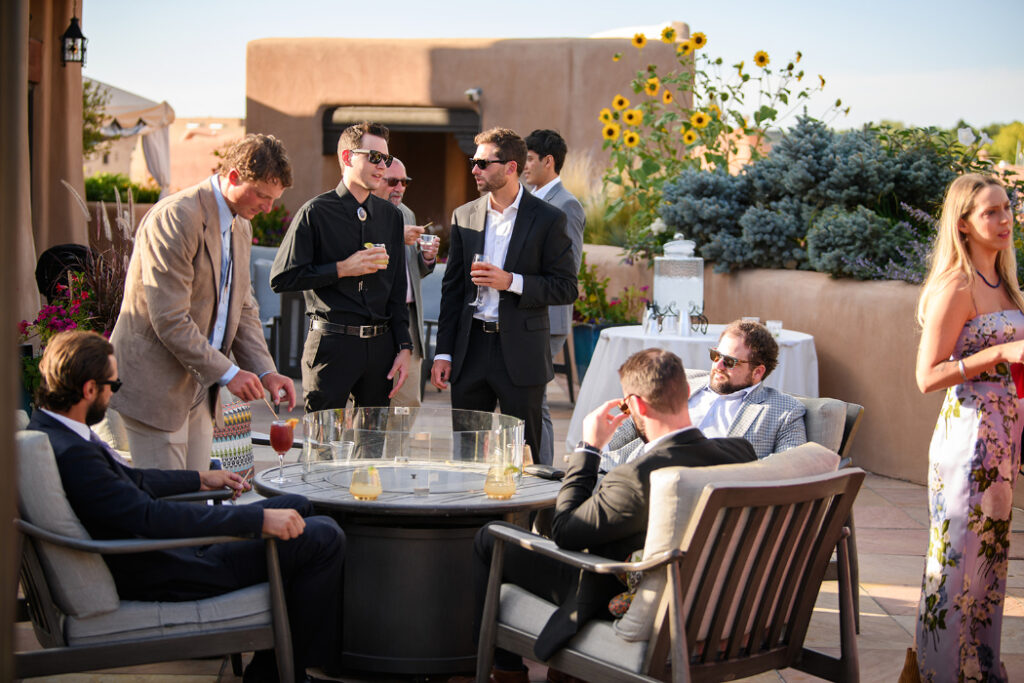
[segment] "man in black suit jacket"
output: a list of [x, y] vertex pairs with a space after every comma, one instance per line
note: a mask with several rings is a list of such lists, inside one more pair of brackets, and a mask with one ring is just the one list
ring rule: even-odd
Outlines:
[[[541, 405], [546, 385], [554, 377], [549, 348], [550, 325], [547, 306], [572, 303], [578, 296], [571, 241], [566, 233], [566, 216], [562, 211], [526, 192], [518, 180], [527, 155], [526, 143], [510, 129], [495, 128], [479, 134], [474, 140], [478, 146], [470, 168], [482, 197], [455, 210], [452, 220], [449, 253], [443, 285], [432, 384], [443, 390], [451, 380], [452, 408], [491, 411], [499, 404], [502, 412], [525, 420], [525, 441], [539, 455], [542, 429]], [[482, 254], [486, 262], [473, 264], [473, 254]], [[473, 305], [479, 289], [482, 304]]]
[[[313, 515], [311, 503], [300, 496], [283, 496], [257, 504], [240, 506], [213, 506], [164, 501], [161, 497], [186, 492], [232, 488], [238, 495], [247, 485], [238, 474], [222, 470], [208, 471], [137, 469], [124, 465], [90, 428], [104, 417], [110, 398], [121, 386], [112, 345], [95, 332], [74, 331], [57, 334], [47, 345], [40, 366], [42, 381], [37, 397], [38, 406], [27, 428], [48, 434], [68, 502], [93, 539], [158, 538], [219, 535], [259, 538], [264, 535], [280, 539], [279, 554], [292, 634], [296, 680], [305, 680], [305, 667], [333, 663], [331, 656], [336, 648], [341, 574], [345, 548], [345, 535], [331, 518]], [[151, 601], [186, 601], [209, 597], [267, 581], [263, 540], [124, 555], [104, 555], [121, 598]], [[272, 651], [258, 653], [245, 671], [245, 681], [278, 680]]]
[[[651, 471], [664, 467], [681, 466], [695, 467], [755, 461], [757, 456], [748, 442], [738, 438], [707, 439], [690, 422], [687, 401], [689, 391], [682, 362], [675, 354], [661, 349], [646, 349], [631, 356], [618, 371], [625, 398], [608, 401], [589, 414], [583, 422], [583, 439], [572, 454], [557, 500], [552, 526], [552, 537], [560, 547], [570, 550], [585, 550], [617, 560], [625, 560], [632, 551], [642, 549], [647, 529]], [[625, 588], [615, 577], [581, 574], [561, 563], [511, 547], [506, 550], [504, 580], [513, 582], [538, 595], [561, 605], [541, 632], [534, 651], [540, 661], [546, 660], [577, 632], [586, 621], [607, 612], [608, 601]], [[642, 454], [630, 462], [612, 469], [598, 485], [599, 454], [619, 425], [631, 415], [645, 443]], [[478, 596], [481, 608], [493, 542], [485, 527], [476, 538]], [[507, 676], [507, 670], [523, 670], [518, 656], [498, 649], [495, 654], [495, 667], [503, 671], [504, 680], [518, 680]]]

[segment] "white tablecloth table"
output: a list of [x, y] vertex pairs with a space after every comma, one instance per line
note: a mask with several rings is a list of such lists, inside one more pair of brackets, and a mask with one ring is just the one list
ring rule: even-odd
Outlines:
[[[578, 396], [567, 434], [566, 447], [570, 452], [581, 438], [583, 417], [604, 402], [622, 395], [617, 369], [629, 356], [645, 348], [658, 347], [671, 351], [679, 356], [687, 369], [709, 370], [711, 363], [708, 350], [715, 347], [725, 324], [708, 325], [707, 334], [689, 333], [685, 336], [651, 333], [644, 335], [642, 326], [625, 326], [608, 328], [602, 331]], [[818, 397], [818, 365], [813, 336], [808, 334], [784, 329], [779, 338], [779, 363], [765, 382], [766, 385], [788, 393], [812, 397]]]

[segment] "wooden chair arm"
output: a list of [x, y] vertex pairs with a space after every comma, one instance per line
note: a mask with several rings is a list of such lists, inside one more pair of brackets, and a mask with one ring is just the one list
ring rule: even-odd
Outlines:
[[569, 565], [597, 574], [610, 574], [639, 571], [646, 571], [666, 565], [683, 557], [685, 553], [678, 549], [670, 549], [639, 562], [626, 562], [616, 561], [589, 553], [561, 549], [552, 540], [539, 536], [507, 523], [495, 522], [486, 527], [491, 534], [507, 543], [513, 544], [531, 552], [535, 552]]
[[52, 532], [20, 519], [15, 519], [15, 525], [20, 532], [46, 542], [77, 550], [101, 554], [127, 554], [184, 547], [207, 545], [253, 539], [234, 536], [212, 536], [166, 539], [132, 539], [103, 541], [73, 538]]

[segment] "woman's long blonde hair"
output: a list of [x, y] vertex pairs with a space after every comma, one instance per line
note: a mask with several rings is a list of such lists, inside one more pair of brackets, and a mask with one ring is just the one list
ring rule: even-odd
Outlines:
[[[975, 199], [980, 191], [989, 186], [1004, 187], [996, 177], [979, 174], [965, 174], [952, 182], [946, 192], [936, 238], [930, 257], [930, 269], [923, 285], [917, 308], [917, 323], [923, 326], [925, 312], [931, 297], [952, 278], [960, 277], [972, 288], [977, 275], [967, 250], [966, 241], [958, 227], [959, 221], [967, 218], [974, 209]], [[1024, 299], [1018, 282], [1015, 251], [1012, 244], [996, 255], [996, 270], [1005, 290], [1018, 309], [1024, 311]]]

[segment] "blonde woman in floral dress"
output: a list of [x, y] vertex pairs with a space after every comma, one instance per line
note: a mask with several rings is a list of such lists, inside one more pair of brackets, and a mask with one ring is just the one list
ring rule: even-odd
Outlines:
[[922, 332], [916, 368], [917, 383], [922, 392], [946, 389], [946, 395], [929, 449], [929, 490], [930, 537], [916, 632], [919, 665], [923, 681], [1006, 681], [1006, 674], [1000, 659], [1000, 640], [1008, 561], [1012, 491], [1019, 465], [1023, 420], [1008, 364], [1024, 360], [1024, 302], [1017, 280], [1013, 240], [1013, 217], [1005, 188], [993, 177], [971, 174], [956, 179], [947, 190], [928, 277], [922, 289], [917, 315]]

